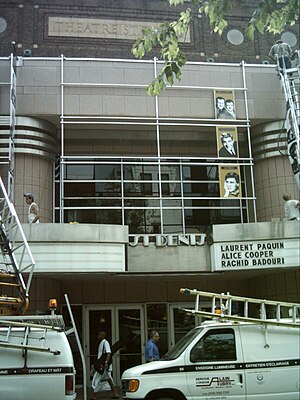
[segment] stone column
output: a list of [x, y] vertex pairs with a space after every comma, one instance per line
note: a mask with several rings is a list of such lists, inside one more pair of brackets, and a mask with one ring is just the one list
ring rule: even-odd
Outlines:
[[[27, 222], [28, 205], [25, 202], [24, 193], [32, 192], [39, 207], [41, 217], [40, 222], [53, 222], [53, 181], [54, 183], [53, 170], [54, 163], [57, 153], [57, 140], [56, 127], [50, 123], [40, 119], [28, 117], [16, 117], [15, 152], [14, 185], [14, 203], [20, 222]], [[7, 172], [8, 164], [1, 164], [1, 174], [6, 185], [7, 179]], [[0, 148], [0, 153], [4, 160], [8, 156], [7, 146], [3, 145]], [[2, 131], [2, 137], [8, 141], [9, 127]]]
[[283, 120], [280, 120], [259, 125], [255, 127], [251, 130], [254, 164], [254, 174], [255, 188], [257, 200], [257, 218], [258, 222], [277, 220], [282, 220], [284, 216], [283, 209], [284, 202], [281, 195], [285, 192], [291, 193], [293, 197], [298, 198], [299, 194], [297, 186], [287, 154], [287, 138]]

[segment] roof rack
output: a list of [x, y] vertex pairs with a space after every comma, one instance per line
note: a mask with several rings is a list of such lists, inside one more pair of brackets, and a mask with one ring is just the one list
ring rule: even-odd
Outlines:
[[[300, 310], [300, 304], [294, 303], [270, 300], [252, 298], [230, 295], [229, 293], [225, 294], [223, 293], [219, 294], [211, 292], [199, 291], [195, 289], [180, 288], [180, 293], [187, 295], [196, 296], [195, 302], [195, 306], [193, 309], [181, 308], [180, 309], [189, 314], [197, 315], [208, 318], [217, 319], [224, 321], [246, 322], [253, 323], [260, 323], [281, 326], [295, 327], [300, 328], [300, 322], [297, 316]], [[201, 310], [200, 297], [205, 298], [207, 303], [207, 298], [211, 299], [211, 311], [209, 312]], [[241, 308], [241, 304], [243, 308], [242, 315], [233, 314], [232, 309]], [[268, 313], [274, 314], [274, 318], [267, 318]]]
[[[48, 331], [53, 331], [62, 332], [64, 329], [64, 324], [62, 316], [50, 316], [32, 316], [28, 317], [20, 316], [9, 316], [8, 319], [0, 316], [0, 348], [12, 348], [17, 349], [51, 353], [55, 355], [59, 355], [61, 351], [51, 349], [45, 346]], [[41, 332], [36, 340], [39, 345], [28, 345], [28, 341], [33, 330]], [[22, 331], [19, 334], [21, 339], [20, 343], [16, 343], [16, 331]]]

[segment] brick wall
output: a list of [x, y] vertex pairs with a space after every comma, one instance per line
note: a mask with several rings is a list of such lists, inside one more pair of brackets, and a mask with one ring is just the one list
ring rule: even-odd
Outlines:
[[[160, 22], [164, 20], [176, 18], [177, 13], [180, 8], [169, 7], [167, 0], [72, 0], [41, 0], [20, 2], [15, 0], [2, 0], [0, 7], [0, 17], [4, 18], [7, 23], [7, 29], [0, 34], [0, 56], [6, 56], [10, 54], [12, 40], [16, 42], [18, 55], [22, 55], [25, 49], [31, 50], [32, 56], [58, 56], [63, 54], [69, 57], [89, 57], [132, 58], [131, 49], [134, 40], [99, 38], [57, 37], [48, 36], [48, 25], [49, 17], [110, 19], [130, 21]], [[236, 29], [244, 33], [247, 20], [246, 15], [250, 15], [255, 1], [249, 1], [245, 9], [236, 9], [233, 16], [229, 16], [229, 26], [222, 36], [210, 32], [208, 18], [195, 15], [191, 27], [191, 43], [183, 45], [188, 60], [205, 61], [210, 58], [220, 62], [238, 62], [243, 60], [249, 63], [260, 63], [268, 58], [269, 47], [276, 41], [273, 35], [256, 35], [254, 42], [247, 39], [240, 45], [231, 45], [227, 39], [227, 32], [232, 29]], [[297, 28], [289, 29], [297, 36]]]

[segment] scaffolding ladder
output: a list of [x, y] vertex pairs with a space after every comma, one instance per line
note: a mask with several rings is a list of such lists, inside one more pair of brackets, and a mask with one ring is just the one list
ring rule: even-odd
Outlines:
[[[0, 242], [2, 259], [0, 256], [0, 315], [23, 315], [27, 309], [29, 304], [29, 290], [32, 279], [35, 263], [21, 225], [13, 205], [10, 201], [2, 180], [0, 177]], [[24, 274], [27, 275], [25, 280]]]
[[286, 102], [286, 107], [287, 107], [285, 124], [287, 132], [287, 149], [289, 158], [298, 187], [300, 191], [300, 136], [299, 132], [300, 126], [300, 57], [300, 51], [296, 50], [296, 61], [294, 66], [288, 69], [284, 67], [282, 70], [279, 66], [279, 59], [277, 65], [278, 75], [282, 83], [282, 87]]
[[[196, 315], [207, 318], [216, 319], [225, 322], [229, 321], [238, 322], [243, 322], [264, 324], [280, 326], [295, 327], [300, 328], [300, 321], [299, 317], [300, 309], [300, 304], [270, 300], [251, 298], [231, 295], [222, 293], [220, 294], [193, 289], [181, 288], [180, 293], [191, 296], [196, 296], [194, 309], [180, 308], [183, 311], [189, 314]], [[202, 311], [200, 299], [205, 297], [205, 303], [207, 307], [207, 299], [211, 300], [211, 308], [210, 312]], [[275, 316], [272, 319], [267, 317], [270, 313]], [[239, 316], [233, 310], [241, 310]]]

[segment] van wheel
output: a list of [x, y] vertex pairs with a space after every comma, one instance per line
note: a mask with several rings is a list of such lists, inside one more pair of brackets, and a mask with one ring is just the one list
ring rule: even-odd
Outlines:
[[171, 397], [167, 397], [163, 396], [164, 397], [158, 397], [154, 400], [173, 400], [175, 399]]
[[147, 396], [147, 400], [186, 400], [185, 396], [180, 392], [179, 391], [170, 389], [171, 390], [161, 392], [153, 393], [149, 396]]
[[156, 400], [175, 400], [173, 398], [167, 397], [158, 397], [160, 398], [156, 398]]

